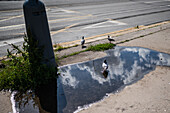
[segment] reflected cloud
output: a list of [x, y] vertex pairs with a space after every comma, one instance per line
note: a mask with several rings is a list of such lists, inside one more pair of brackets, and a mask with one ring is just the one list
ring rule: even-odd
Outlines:
[[141, 66], [138, 65], [138, 61], [134, 61], [134, 63], [131, 67], [131, 68], [130, 72], [129, 70], [125, 70], [125, 75], [127, 76], [125, 80], [124, 79], [124, 84], [129, 84], [130, 83], [141, 76], [142, 76], [141, 71], [142, 67], [141, 69]]
[[118, 50], [114, 52], [114, 56], [117, 57], [119, 57], [121, 55], [119, 50], [116, 46], [115, 49], [116, 50]]
[[133, 53], [138, 52], [138, 48], [125, 48], [123, 51], [131, 52], [135, 52]]
[[[85, 70], [90, 73], [90, 74], [92, 78], [93, 79], [97, 81], [98, 81], [99, 84], [103, 84], [105, 82], [109, 81], [109, 78], [106, 79], [102, 77], [102, 76], [97, 73], [96, 72], [95, 68], [92, 64], [92, 66], [82, 65], [77, 65], [77, 67], [81, 70]], [[102, 73], [101, 70], [97, 70], [101, 73]], [[98, 66], [99, 66], [99, 65], [98, 64]]]
[[[164, 66], [170, 66], [170, 55], [168, 54], [162, 53], [148, 49], [136, 47], [137, 48], [131, 47], [115, 47], [115, 49], [110, 50], [106, 51], [107, 55], [106, 57], [101, 58], [86, 62], [64, 66], [60, 67], [60, 73], [61, 73], [58, 79], [58, 85], [56, 85], [58, 88], [58, 107], [58, 112], [69, 113], [73, 113], [78, 107], [79, 106], [90, 105], [88, 104], [96, 102], [98, 101], [108, 94], [118, 90], [120, 88], [125, 85], [133, 83], [133, 82], [138, 80], [151, 71], [154, 70], [157, 65]], [[105, 59], [107, 60], [108, 68], [107, 72], [103, 72], [102, 64]], [[28, 106], [27, 105], [27, 109], [33, 109]], [[31, 105], [32, 107], [32, 103], [28, 103]]]
[[[153, 70], [154, 70], [157, 65], [166, 66], [170, 66], [170, 55], [168, 54], [162, 53], [148, 49], [136, 47], [115, 47], [115, 49], [106, 51], [107, 55], [106, 57], [101, 58], [90, 61], [77, 64], [70, 65], [68, 66], [62, 67], [61, 71], [62, 75], [63, 75], [61, 79], [64, 87], [65, 92], [70, 93], [67, 95], [66, 93], [66, 98], [72, 102], [66, 102], [68, 103], [66, 108], [64, 110], [68, 112], [71, 108], [73, 113], [76, 107], [84, 105], [81, 103], [88, 104], [99, 100], [107, 94], [105, 93], [110, 93], [116, 90], [122, 86], [125, 85], [130, 84], [140, 79], [146, 74]], [[105, 59], [107, 60], [108, 68], [107, 73], [103, 72], [102, 64]], [[67, 86], [70, 86], [74, 88], [72, 89], [69, 87]], [[72, 104], [75, 103], [74, 105]], [[75, 107], [70, 107], [73, 106]]]
[[149, 50], [142, 48], [141, 48], [137, 51], [139, 51], [139, 56], [143, 58], [145, 60], [147, 60], [147, 56], [149, 56], [150, 52]]
[[72, 70], [71, 66], [67, 66], [67, 70], [66, 68], [63, 72], [62, 70], [62, 74], [61, 79], [63, 84], [66, 85], [70, 86], [74, 88], [78, 85], [79, 81], [73, 76], [72, 76], [71, 72]]
[[124, 67], [125, 61], [123, 61], [120, 59], [118, 64], [112, 64], [110, 68], [109, 69], [111, 73], [111, 75], [115, 75], [118, 76], [123, 74], [124, 72]]

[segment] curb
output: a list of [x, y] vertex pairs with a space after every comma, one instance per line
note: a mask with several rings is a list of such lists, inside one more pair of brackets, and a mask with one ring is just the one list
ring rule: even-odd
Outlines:
[[[162, 22], [146, 26], [142, 25], [137, 27], [140, 27], [138, 28], [134, 27], [125, 29], [112, 32], [102, 34], [98, 35], [85, 38], [86, 42], [87, 43], [88, 43], [104, 39], [106, 39], [108, 34], [109, 35], [112, 37], [114, 37], [122, 35], [129, 33], [135, 32], [138, 31], [147, 29], [159, 26], [161, 25], [170, 23], [170, 21], [164, 21], [166, 22]], [[58, 44], [61, 45], [63, 47], [71, 47], [75, 45], [80, 45], [80, 41], [82, 40], [77, 40], [73, 41], [60, 43]]]

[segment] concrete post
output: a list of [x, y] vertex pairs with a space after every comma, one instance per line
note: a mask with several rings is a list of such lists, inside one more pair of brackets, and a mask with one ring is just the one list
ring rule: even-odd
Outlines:
[[[25, 21], [27, 33], [28, 35], [28, 32], [31, 32], [32, 38], [37, 41], [38, 41], [38, 48], [44, 47], [42, 49], [43, 51], [42, 60], [39, 62], [48, 66], [57, 67], [55, 60], [52, 44], [50, 34], [47, 18], [44, 4], [41, 2], [37, 0], [29, 0], [25, 2], [23, 6]], [[39, 98], [39, 99], [42, 109], [48, 112], [53, 113], [57, 113], [57, 81], [55, 78], [51, 80], [50, 83], [42, 84], [36, 88], [36, 93]]]
[[39, 47], [43, 47], [44, 52], [43, 53], [43, 59], [42, 63], [44, 64], [57, 66], [56, 65], [53, 49], [50, 35], [48, 23], [46, 13], [45, 7], [43, 3], [38, 0], [27, 0], [24, 4], [23, 6], [25, 21], [27, 33], [28, 33], [28, 29], [29, 29], [34, 39], [38, 41], [38, 45]]

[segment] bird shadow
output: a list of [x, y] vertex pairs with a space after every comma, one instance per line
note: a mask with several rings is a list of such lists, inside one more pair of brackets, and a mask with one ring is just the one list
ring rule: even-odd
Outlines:
[[86, 48], [88, 46], [82, 46], [82, 49]]

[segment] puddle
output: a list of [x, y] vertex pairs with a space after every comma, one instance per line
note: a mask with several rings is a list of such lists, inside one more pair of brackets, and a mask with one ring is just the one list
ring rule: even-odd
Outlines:
[[[154, 70], [157, 65], [164, 66], [170, 66], [170, 55], [163, 53], [162, 53], [148, 49], [135, 47], [115, 47], [115, 49], [110, 50], [106, 51], [107, 55], [106, 57], [101, 58], [89, 61], [76, 64], [68, 65], [60, 67], [60, 71], [61, 75], [58, 79], [57, 82], [57, 90], [58, 94], [57, 95], [58, 113], [72, 113], [77, 110], [78, 112], [83, 107], [87, 107], [92, 103], [99, 101], [104, 98], [107, 94], [112, 93], [125, 86], [133, 83], [140, 79], [146, 74]], [[104, 60], [106, 60], [108, 65], [108, 67], [107, 72], [103, 75], [102, 70], [103, 72], [103, 68], [102, 65]], [[35, 112], [39, 112], [38, 108]], [[56, 100], [56, 98], [53, 99]], [[23, 108], [26, 109], [28, 108]]]
[[[102, 99], [106, 94], [111, 93], [117, 90], [121, 87], [132, 83], [135, 82], [140, 79], [146, 74], [153, 70], [154, 70], [157, 65], [166, 66], [170, 66], [170, 55], [151, 50], [150, 49], [129, 47], [117, 47], [113, 50], [110, 50], [106, 51], [107, 55], [106, 57], [90, 61], [72, 65], [64, 66], [60, 68], [62, 76], [59, 79], [61, 85], [62, 83], [63, 91], [65, 96], [65, 100], [67, 104], [63, 106], [67, 106], [63, 109], [63, 113], [71, 113], [78, 109], [78, 107], [86, 105], [93, 103]], [[108, 73], [107, 78], [104, 77], [101, 71], [103, 70], [102, 66], [102, 62], [106, 59], [108, 66]]]

